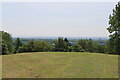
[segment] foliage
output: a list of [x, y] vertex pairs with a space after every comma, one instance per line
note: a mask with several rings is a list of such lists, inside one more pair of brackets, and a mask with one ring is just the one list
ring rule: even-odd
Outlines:
[[[81, 39], [76, 42], [78, 43], [72, 44], [71, 44], [67, 38], [60, 37], [59, 36], [57, 40], [52, 40], [52, 43], [46, 42], [48, 41], [38, 40], [39, 41], [31, 40], [27, 42], [29, 43], [25, 43], [21, 42], [22, 41], [18, 38], [16, 39], [14, 43], [14, 48], [13, 45], [13, 41], [11, 35], [9, 33], [3, 32], [2, 48], [3, 54], [9, 54], [14, 52], [15, 53], [30, 52], [49, 52], [47, 51], [51, 52], [49, 51], [60, 52], [90, 52], [103, 53], [108, 50], [104, 49], [107, 47], [104, 45], [102, 45], [96, 42], [91, 39]], [[54, 43], [54, 45], [51, 44]]]
[[2, 52], [3, 56], [5, 54], [10, 54], [14, 52], [14, 50], [12, 38], [10, 34], [6, 32], [2, 31], [0, 31], [2, 34]]
[[101, 45], [96, 43], [93, 43], [93, 52], [98, 53], [105, 53], [105, 45]]
[[[109, 47], [110, 49], [108, 50], [113, 49], [112, 53], [120, 54], [120, 2], [118, 2], [118, 3], [115, 8], [114, 10], [113, 8], [113, 13], [114, 14], [110, 15], [109, 20], [109, 24], [110, 26], [106, 29], [109, 31], [110, 35], [109, 37], [110, 37], [109, 43]], [[109, 52], [110, 52], [110, 51], [109, 50]]]
[[22, 46], [22, 43], [20, 39], [18, 37], [15, 42], [15, 52], [13, 53], [18, 53], [19, 47]]
[[105, 45], [102, 45], [92, 41], [92, 39], [87, 40], [89, 39], [81, 39], [77, 41], [77, 44], [79, 44], [85, 52], [91, 52], [104, 53], [105, 51]]
[[9, 54], [8, 46], [4, 43], [2, 43], [2, 53], [3, 55], [8, 54]]
[[63, 37], [58, 37], [58, 40], [55, 41], [55, 45], [53, 51], [57, 51], [66, 52], [71, 50], [69, 49], [70, 47], [69, 48], [70, 44], [67, 38], [64, 39]]
[[85, 51], [80, 45], [76, 44], [72, 45], [72, 51], [75, 52], [84, 52]]
[[21, 48], [20, 46], [19, 52], [41, 52], [50, 51], [51, 50], [51, 46], [50, 43], [49, 43], [45, 41], [36, 41], [32, 40], [30, 41], [26, 44], [24, 44]]

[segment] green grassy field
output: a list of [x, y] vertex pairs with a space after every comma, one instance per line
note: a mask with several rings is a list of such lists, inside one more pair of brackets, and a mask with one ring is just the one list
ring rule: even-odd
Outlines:
[[71, 52], [38, 52], [34, 53], [26, 53], [11, 55], [3, 55], [2, 58], [3, 62], [2, 69], [2, 77], [5, 78], [118, 78], [118, 57], [117, 55], [113, 55], [94, 53], [89, 53]]

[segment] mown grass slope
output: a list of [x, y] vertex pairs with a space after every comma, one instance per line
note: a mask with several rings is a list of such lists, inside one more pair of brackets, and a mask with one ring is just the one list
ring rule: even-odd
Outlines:
[[35, 53], [24, 53], [12, 55], [3, 55], [2, 57], [3, 63], [2, 67], [3, 73], [2, 77], [5, 78], [118, 78], [118, 57], [117, 55], [113, 55], [94, 53], [89, 53], [71, 52], [37, 52]]

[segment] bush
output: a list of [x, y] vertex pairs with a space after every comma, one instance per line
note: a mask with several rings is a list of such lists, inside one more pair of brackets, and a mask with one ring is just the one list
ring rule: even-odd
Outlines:
[[45, 41], [32, 41], [34, 40], [30, 41], [26, 44], [25, 44], [21, 47], [19, 47], [19, 52], [40, 52], [51, 51], [51, 44]]

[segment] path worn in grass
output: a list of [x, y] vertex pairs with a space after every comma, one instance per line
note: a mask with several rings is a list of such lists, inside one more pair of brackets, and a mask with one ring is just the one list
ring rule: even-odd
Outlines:
[[39, 52], [35, 53], [26, 53], [11, 55], [6, 55], [2, 56], [3, 60], [3, 78], [37, 78], [35, 77], [44, 78], [117, 78], [118, 76], [118, 56], [116, 55], [111, 55], [95, 53], [89, 53], [71, 52]]

